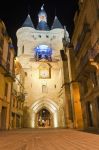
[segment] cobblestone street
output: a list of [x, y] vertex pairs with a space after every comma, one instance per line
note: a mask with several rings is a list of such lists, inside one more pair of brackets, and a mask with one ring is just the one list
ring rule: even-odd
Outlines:
[[0, 131], [0, 150], [99, 150], [99, 135], [78, 131], [67, 129], [19, 129], [21, 130], [5, 131]]

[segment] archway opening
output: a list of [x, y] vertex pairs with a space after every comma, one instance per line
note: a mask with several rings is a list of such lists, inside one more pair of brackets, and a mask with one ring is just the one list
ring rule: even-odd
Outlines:
[[53, 122], [53, 118], [51, 113], [50, 113], [48, 109], [44, 108], [43, 108], [38, 111], [36, 116], [38, 117], [36, 117], [37, 127], [41, 128], [39, 127], [44, 128], [48, 128], [52, 127]]
[[51, 61], [52, 49], [47, 45], [43, 45], [45, 44], [41, 45], [38, 45], [35, 49], [35, 56], [37, 61], [41, 59], [45, 59], [49, 61]]
[[31, 127], [36, 128], [34, 127], [38, 127], [38, 120], [37, 122], [38, 118], [38, 115], [39, 111], [45, 108], [46, 110], [50, 112], [51, 122], [51, 123], [50, 127], [55, 128], [59, 126], [58, 121], [58, 109], [59, 109], [56, 103], [49, 99], [43, 98], [44, 99], [40, 99], [33, 104], [32, 104], [31, 108], [32, 112], [31, 115], [32, 113], [31, 120]]

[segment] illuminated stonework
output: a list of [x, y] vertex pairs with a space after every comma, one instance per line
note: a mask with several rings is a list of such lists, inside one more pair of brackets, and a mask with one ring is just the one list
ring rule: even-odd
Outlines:
[[[64, 30], [62, 26], [57, 17], [55, 17], [55, 18], [52, 29], [48, 31], [47, 25], [47, 16], [43, 7], [39, 13], [38, 18], [39, 16], [37, 29], [35, 29], [31, 23], [30, 16], [27, 18], [25, 25], [28, 24], [28, 26], [23, 26], [22, 28], [18, 29], [17, 34], [18, 44], [17, 42], [18, 50], [18, 55], [17, 57], [27, 75], [25, 78], [25, 91], [27, 94], [25, 104], [25, 110], [26, 112], [24, 116], [24, 127], [38, 127], [38, 120], [39, 112], [43, 109], [45, 109], [50, 112], [50, 117], [51, 126], [49, 127], [64, 127], [66, 126], [65, 105], [64, 100], [65, 102], [65, 93], [64, 89], [60, 97], [59, 95], [63, 82], [63, 77], [62, 73], [63, 67], [62, 59], [60, 50], [64, 49], [63, 48], [63, 44], [62, 40], [64, 37], [64, 33], [67, 39], [68, 42], [69, 40], [69, 35], [68, 35], [66, 30]], [[40, 23], [40, 22], [44, 23], [42, 27]], [[30, 22], [30, 26], [28, 22], [27, 24], [27, 19]], [[25, 118], [27, 118], [27, 122], [26, 120]]]
[[45, 63], [41, 63], [39, 66], [39, 78], [44, 79], [52, 78], [51, 77], [51, 66], [49, 64]]

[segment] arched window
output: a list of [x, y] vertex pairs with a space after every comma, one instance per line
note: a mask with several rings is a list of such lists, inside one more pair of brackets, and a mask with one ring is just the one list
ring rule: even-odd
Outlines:
[[24, 52], [24, 44], [22, 47], [22, 55]]

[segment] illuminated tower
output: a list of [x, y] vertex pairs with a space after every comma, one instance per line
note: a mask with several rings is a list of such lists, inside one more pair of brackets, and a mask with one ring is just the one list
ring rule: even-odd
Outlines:
[[[64, 90], [60, 97], [59, 92], [63, 83], [63, 74], [62, 59], [60, 51], [61, 50], [63, 49], [63, 43], [62, 41], [64, 37], [64, 31], [63, 27], [60, 22], [56, 16], [55, 17], [52, 27], [50, 29], [47, 24], [47, 15], [45, 11], [43, 6], [42, 5], [41, 9], [38, 14], [38, 21], [37, 30], [34, 26], [30, 17], [30, 15], [28, 15], [23, 25], [17, 32], [17, 37], [18, 43], [17, 41], [18, 51], [18, 59], [27, 75], [26, 77], [25, 84], [25, 90], [27, 94], [25, 104], [26, 108], [28, 108], [29, 115], [31, 115], [27, 118], [28, 120], [24, 124], [25, 127], [37, 127], [39, 126], [38, 121], [43, 117], [39, 115], [44, 112], [50, 117], [48, 121], [50, 126], [53, 127], [65, 127], [65, 120], [64, 103], [65, 99], [64, 94]], [[69, 37], [67, 33], [66, 36], [69, 42]]]

